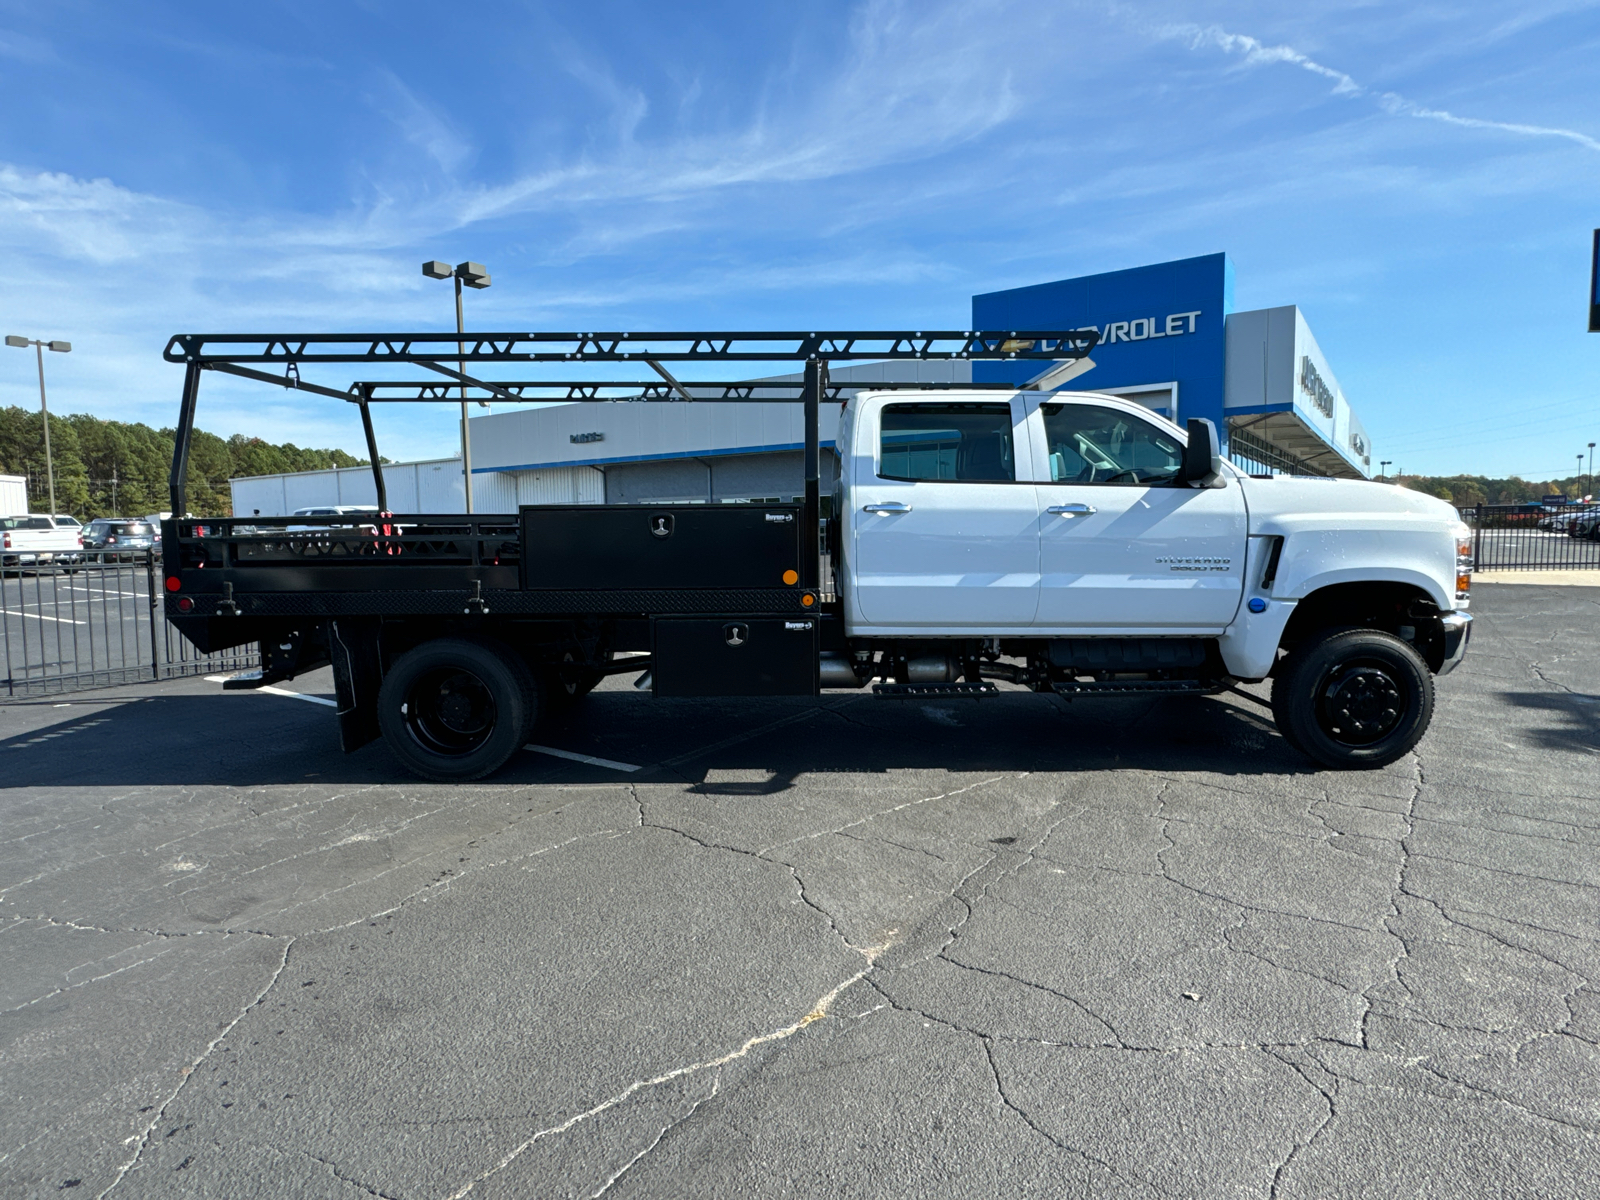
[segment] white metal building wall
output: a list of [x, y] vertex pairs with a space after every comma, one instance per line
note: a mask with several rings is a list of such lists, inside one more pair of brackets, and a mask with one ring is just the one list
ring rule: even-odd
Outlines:
[[[231, 479], [234, 515], [285, 516], [300, 508], [376, 504], [376, 491], [370, 468], [362, 467]], [[583, 467], [520, 472], [473, 473], [474, 510], [483, 513], [514, 513], [522, 503], [605, 503], [605, 480], [600, 471]], [[459, 458], [384, 465], [384, 475], [389, 509], [401, 513], [457, 513], [465, 511]]]
[[22, 515], [29, 512], [25, 476], [0, 476], [0, 515]]
[[530, 471], [481, 474], [474, 473], [474, 488], [476, 500], [480, 480], [491, 478], [510, 481], [513, 489], [514, 507], [526, 504], [604, 504], [606, 499], [605, 477], [599, 469], [585, 467], [548, 468]]
[[[230, 481], [234, 516], [283, 516], [305, 507], [376, 504], [376, 490], [370, 467], [357, 467], [234, 479]], [[386, 464], [383, 469], [388, 502], [392, 512], [441, 513], [464, 512], [465, 506], [459, 458], [411, 463]], [[481, 511], [515, 512], [515, 494], [502, 482], [485, 482], [485, 475], [474, 477], [474, 506]]]

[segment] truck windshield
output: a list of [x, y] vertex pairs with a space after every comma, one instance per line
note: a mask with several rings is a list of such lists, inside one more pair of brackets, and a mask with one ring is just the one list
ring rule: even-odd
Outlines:
[[1014, 481], [1015, 471], [1010, 406], [1005, 403], [946, 404], [892, 404], [882, 409], [879, 476], [883, 478], [912, 481]]
[[1118, 409], [1086, 404], [1052, 403], [1039, 406], [1044, 419], [1052, 482], [1130, 485], [1168, 484], [1178, 478], [1183, 454], [1177, 440], [1151, 424]]

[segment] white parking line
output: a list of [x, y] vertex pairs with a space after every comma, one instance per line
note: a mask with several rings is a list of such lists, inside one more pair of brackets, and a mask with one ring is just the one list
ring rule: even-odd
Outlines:
[[582, 754], [570, 751], [533, 744], [526, 744], [523, 749], [552, 756], [624, 772], [636, 772], [643, 769], [639, 766]]
[[5, 609], [4, 616], [29, 617], [63, 624], [86, 625], [86, 621], [73, 620], [60, 618], [28, 612], [13, 612]]
[[289, 697], [322, 705], [337, 708], [337, 701], [323, 697], [299, 693], [270, 686], [263, 686], [253, 690], [280, 696]]
[[[263, 686], [247, 690], [271, 694], [305, 701], [321, 705], [337, 708], [337, 701], [323, 697], [310, 695], [270, 686]], [[205, 681], [221, 683], [226, 682], [231, 676], [204, 676]]]

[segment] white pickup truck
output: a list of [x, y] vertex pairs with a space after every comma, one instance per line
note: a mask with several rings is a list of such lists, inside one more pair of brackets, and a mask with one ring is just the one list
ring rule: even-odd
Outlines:
[[68, 524], [71, 518], [57, 519], [41, 514], [0, 517], [0, 565], [11, 566], [46, 564], [58, 561], [74, 561], [82, 555], [82, 528], [76, 524]]
[[[1003, 686], [1066, 696], [1203, 696], [1271, 678], [1271, 708], [1284, 738], [1318, 763], [1340, 768], [1383, 766], [1408, 752], [1429, 727], [1435, 678], [1461, 663], [1470, 633], [1467, 529], [1445, 502], [1368, 481], [1248, 476], [1220, 458], [1215, 428], [1199, 419], [1180, 427], [1136, 404], [1103, 394], [963, 388], [863, 391], [843, 401], [831, 514], [823, 520], [815, 407], [808, 407], [804, 504], [524, 505], [516, 515], [392, 516], [356, 527], [343, 515], [168, 521], [163, 550], [167, 618], [204, 652], [259, 640], [263, 671], [233, 686], [262, 686], [332, 662], [344, 748], [381, 738], [411, 771], [443, 782], [477, 778], [505, 764], [544, 716], [574, 703], [606, 676], [630, 671], [654, 697], [801, 696], [868, 685], [882, 698], [993, 697]], [[811, 365], [807, 405], [818, 403], [821, 368]]]
[[[1219, 457], [1211, 423], [1194, 420], [1185, 431], [1139, 405], [1105, 394], [1019, 392], [1004, 400], [984, 392], [915, 399], [894, 391], [862, 393], [844, 408], [840, 424], [841, 472], [835, 493], [844, 623], [856, 659], [887, 638], [902, 644], [896, 676], [911, 685], [1003, 678], [1066, 694], [1208, 691], [1271, 677], [1273, 713], [1286, 739], [1329, 766], [1382, 765], [1406, 753], [1427, 729], [1433, 706], [1432, 674], [1446, 674], [1461, 661], [1469, 638], [1470, 532], [1442, 500], [1389, 485], [1306, 476], [1250, 477]], [[968, 647], [974, 636], [986, 642], [975, 663]]]

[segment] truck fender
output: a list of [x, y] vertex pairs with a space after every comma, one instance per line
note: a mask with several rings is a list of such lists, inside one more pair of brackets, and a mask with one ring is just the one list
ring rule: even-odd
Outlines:
[[1280, 583], [1292, 585], [1282, 590], [1275, 589], [1275, 595], [1298, 601], [1329, 586], [1352, 583], [1400, 583], [1420, 589], [1441, 611], [1448, 612], [1455, 607], [1453, 586], [1454, 580], [1450, 580], [1451, 588], [1448, 592], [1443, 581], [1421, 570], [1392, 565], [1340, 568], [1327, 570], [1285, 581], [1280, 573]]

